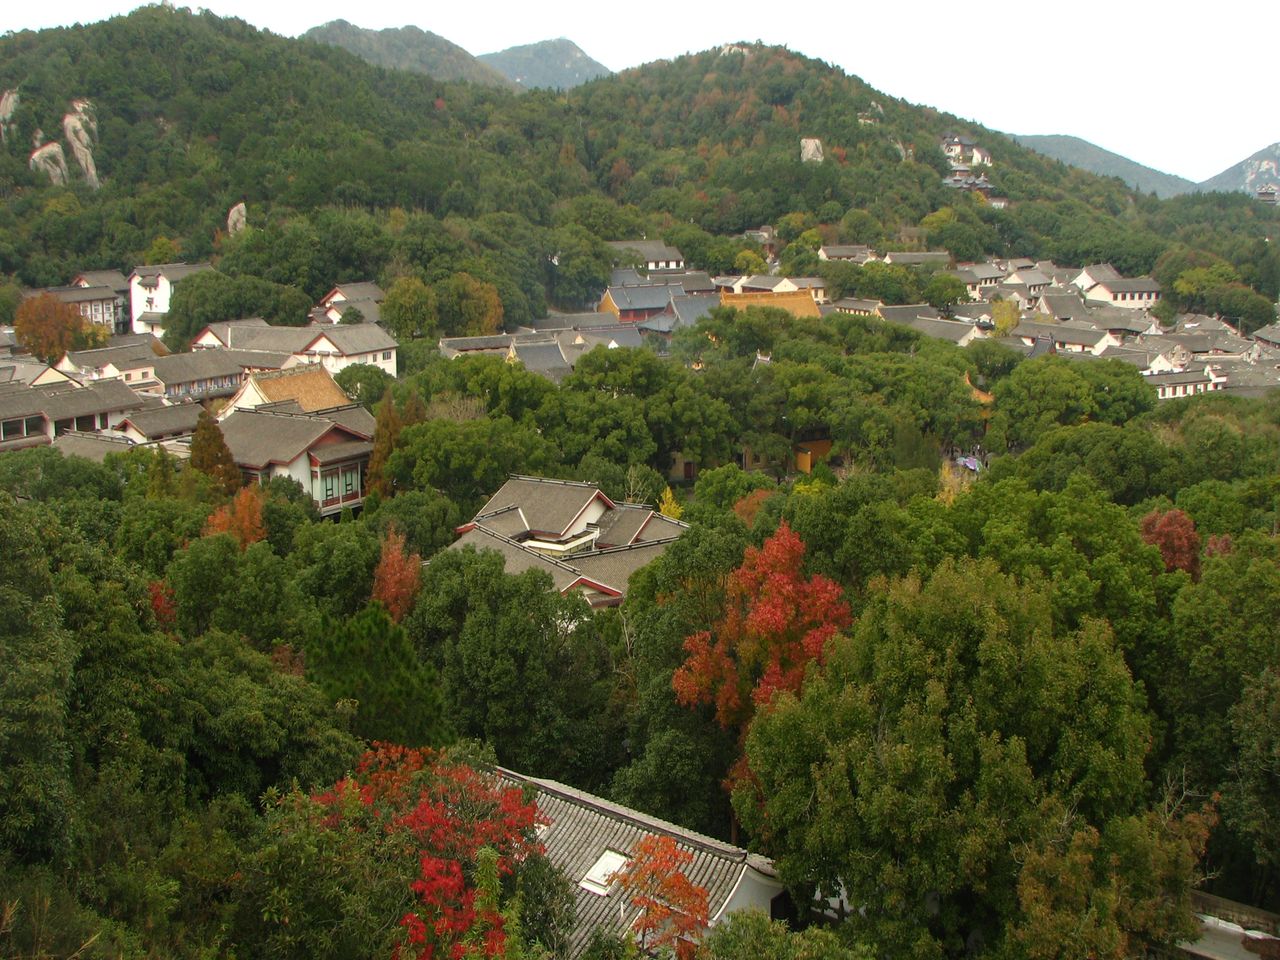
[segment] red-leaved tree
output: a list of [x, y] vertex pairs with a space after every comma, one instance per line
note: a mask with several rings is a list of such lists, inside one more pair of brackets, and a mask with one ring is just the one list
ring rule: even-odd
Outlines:
[[411, 883], [414, 904], [400, 919], [404, 942], [396, 951], [396, 960], [506, 956], [507, 938], [499, 901], [499, 878], [515, 873], [521, 864], [542, 852], [536, 838], [536, 826], [545, 821], [518, 788], [503, 788], [489, 776], [433, 752], [377, 743], [361, 760], [354, 775], [311, 799], [325, 814], [323, 822], [331, 830], [377, 831], [388, 838], [387, 848], [412, 855], [418, 865]]
[[678, 701], [685, 706], [714, 704], [717, 721], [726, 729], [736, 731], [742, 740], [757, 709], [766, 709], [780, 691], [799, 691], [808, 663], [823, 661], [827, 642], [852, 619], [839, 585], [822, 576], [803, 577], [804, 544], [784, 520], [776, 531], [760, 548], [748, 547], [742, 565], [728, 578], [723, 616], [711, 629], [689, 636], [683, 642], [687, 657], [672, 678]]
[[669, 947], [681, 954], [681, 944], [691, 943], [706, 929], [708, 922], [708, 894], [706, 889], [695, 884], [685, 875], [684, 868], [693, 861], [693, 854], [679, 848], [675, 841], [667, 835], [647, 835], [636, 843], [626, 866], [615, 875], [631, 906], [640, 910], [633, 928], [642, 951], [650, 953]]
[[1167, 571], [1182, 570], [1188, 573], [1194, 581], [1200, 577], [1200, 558], [1201, 540], [1192, 518], [1182, 510], [1172, 509], [1167, 511], [1153, 511], [1142, 518], [1140, 529], [1143, 540], [1159, 549]]
[[390, 527], [382, 540], [380, 559], [374, 573], [372, 599], [381, 602], [394, 622], [399, 622], [412, 610], [420, 585], [422, 560], [419, 554], [407, 552], [405, 535]]
[[250, 545], [265, 538], [266, 534], [263, 516], [264, 498], [260, 487], [251, 484], [240, 488], [229, 502], [215, 510], [207, 520], [204, 532], [206, 536], [229, 532], [236, 540], [242, 551]]

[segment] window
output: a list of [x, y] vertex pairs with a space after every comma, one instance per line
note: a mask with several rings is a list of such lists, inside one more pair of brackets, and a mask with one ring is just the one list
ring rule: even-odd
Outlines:
[[337, 486], [338, 476], [337, 471], [330, 471], [322, 474], [323, 492], [323, 499], [327, 501], [337, 496]]
[[343, 490], [344, 494], [352, 494], [355, 490], [356, 471], [351, 468], [347, 468], [342, 472], [343, 484]]
[[622, 870], [629, 863], [629, 858], [624, 854], [614, 850], [606, 849], [579, 883], [580, 887], [598, 895], [607, 895], [611, 886], [611, 877]]
[[381, 358], [385, 361], [390, 361], [391, 357], [391, 351], [384, 351]]

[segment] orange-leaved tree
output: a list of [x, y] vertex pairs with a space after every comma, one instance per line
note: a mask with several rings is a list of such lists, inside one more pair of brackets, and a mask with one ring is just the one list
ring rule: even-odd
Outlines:
[[399, 622], [412, 610], [420, 585], [422, 561], [420, 555], [407, 551], [405, 534], [392, 527], [387, 530], [382, 542], [380, 559], [374, 573], [372, 599], [381, 602], [394, 622]]
[[[852, 620], [840, 586], [821, 575], [803, 577], [804, 544], [784, 520], [776, 531], [760, 548], [748, 547], [741, 566], [730, 575], [726, 588], [723, 615], [713, 627], [685, 638], [686, 661], [674, 672], [673, 685], [679, 702], [687, 707], [713, 703], [717, 720], [724, 729], [737, 732], [741, 741], [757, 709], [766, 709], [780, 691], [798, 691], [810, 662], [822, 663], [828, 641]], [[730, 780], [737, 780], [746, 770], [735, 768]]]
[[15, 335], [22, 346], [47, 363], [55, 363], [64, 352], [102, 345], [109, 338], [110, 329], [103, 325], [95, 325], [84, 317], [76, 305], [67, 303], [48, 292], [26, 299], [18, 306], [14, 318]]
[[708, 925], [708, 892], [689, 879], [683, 869], [693, 861], [693, 854], [681, 849], [668, 835], [647, 835], [636, 843], [627, 865], [615, 875], [629, 903], [639, 911], [633, 928], [642, 951], [652, 954], [664, 948], [674, 948], [680, 954], [680, 946], [699, 937]]
[[229, 532], [237, 541], [241, 550], [265, 538], [266, 533], [263, 515], [264, 499], [261, 488], [256, 485], [247, 485], [238, 490], [230, 502], [220, 507], [208, 518], [204, 531], [205, 536]]

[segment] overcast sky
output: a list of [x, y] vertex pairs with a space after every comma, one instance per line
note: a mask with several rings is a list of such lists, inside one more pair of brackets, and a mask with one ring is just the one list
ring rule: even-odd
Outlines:
[[[1075, 135], [1152, 167], [1197, 181], [1206, 179], [1280, 139], [1280, 111], [1275, 110], [1275, 23], [1262, 4], [1233, 0], [1209, 3], [1081, 0], [1068, 4], [1003, 4], [829, 0], [792, 4], [749, 0], [712, 4], [560, 2], [411, 3], [397, 0], [210, 0], [207, 8], [289, 36], [338, 17], [373, 29], [415, 24], [478, 54], [565, 35], [588, 54], [614, 70], [741, 40], [783, 44], [800, 53], [834, 63], [891, 96], [932, 106], [1010, 133]], [[0, 5], [0, 32], [99, 20], [134, 8], [130, 0], [63, 0], [39, 5], [8, 0]]]

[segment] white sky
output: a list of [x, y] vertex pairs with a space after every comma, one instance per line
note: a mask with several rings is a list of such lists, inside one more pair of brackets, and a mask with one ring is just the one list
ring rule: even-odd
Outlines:
[[[411, 3], [404, 0], [209, 0], [207, 8], [289, 36], [338, 17], [372, 29], [416, 24], [478, 54], [560, 36], [573, 40], [589, 55], [614, 70], [741, 40], [783, 44], [798, 52], [834, 63], [889, 95], [950, 112], [1012, 134], [1072, 134], [1155, 168], [1200, 182], [1280, 139], [1280, 112], [1274, 108], [1275, 23], [1263, 4], [1234, 0], [1193, 4], [1186, 0], [1081, 0], [1067, 4], [944, 3], [939, 0], [812, 0], [806, 5], [746, 0], [715, 4], [695, 1], [683, 4], [489, 0], [485, 2]], [[0, 7], [0, 32], [99, 20], [136, 7], [136, 0], [61, 0], [43, 5], [6, 0]]]

